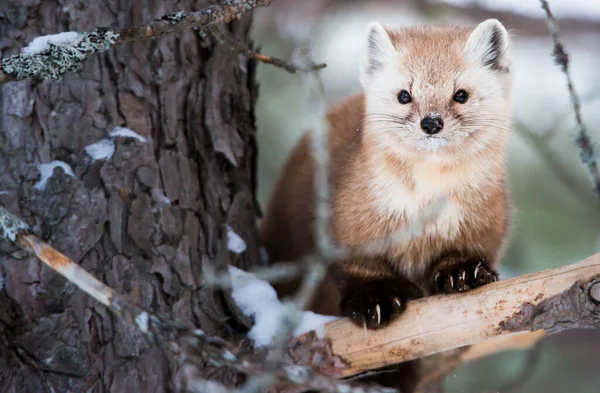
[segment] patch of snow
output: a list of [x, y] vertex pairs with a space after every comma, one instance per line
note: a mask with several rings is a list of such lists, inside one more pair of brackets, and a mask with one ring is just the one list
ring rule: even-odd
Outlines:
[[40, 180], [33, 186], [37, 189], [41, 191], [45, 190], [45, 188], [49, 179], [53, 174], [55, 168], [60, 167], [64, 172], [66, 174], [76, 179], [76, 177], [70, 165], [62, 161], [56, 160], [46, 164], [39, 164], [38, 168], [40, 172]]
[[115, 147], [113, 139], [103, 139], [98, 142], [89, 145], [85, 147], [86, 152], [95, 160], [110, 159], [115, 151]]
[[137, 315], [135, 318], [136, 323], [142, 332], [148, 332], [149, 324], [149, 317], [148, 313], [144, 311]]
[[110, 139], [104, 139], [85, 147], [86, 152], [95, 160], [110, 159], [115, 151], [114, 138], [118, 136], [137, 139], [142, 142], [146, 142], [146, 138], [145, 138], [132, 130], [124, 127], [116, 127], [109, 133]]
[[50, 43], [57, 45], [64, 45], [69, 44], [74, 41], [78, 38], [78, 32], [64, 32], [58, 34], [42, 36], [34, 38], [26, 47], [22, 49], [21, 53], [28, 55], [34, 55], [39, 53], [47, 49]]
[[309, 332], [313, 330], [316, 332], [318, 337], [322, 337], [324, 332], [324, 325], [327, 323], [338, 319], [338, 317], [325, 315], [317, 314], [311, 311], [303, 311], [301, 319], [294, 333], [296, 337], [297, 336]]
[[110, 139], [103, 139], [93, 144], [91, 144], [85, 147], [86, 152], [95, 160], [109, 159], [113, 156], [115, 149], [114, 138], [118, 136], [137, 139], [142, 142], [146, 142], [147, 139], [130, 129], [123, 127], [116, 127], [109, 133]]
[[156, 188], [155, 187], [152, 191], [152, 196], [155, 201], [161, 204], [170, 205], [171, 205], [171, 201], [164, 194], [160, 189]]
[[237, 358], [235, 355], [228, 350], [225, 350], [222, 355], [224, 359], [232, 362], [236, 360]]
[[[279, 328], [283, 317], [286, 311], [284, 305], [280, 302], [274, 289], [269, 283], [258, 279], [253, 275], [235, 267], [229, 265], [229, 272], [232, 283], [232, 298], [244, 314], [254, 319], [254, 325], [248, 333], [249, 338], [253, 340], [255, 348], [269, 345]], [[310, 311], [303, 311], [300, 322], [294, 332], [296, 336], [313, 330], [322, 338], [324, 324], [337, 319], [337, 317], [320, 315]]]
[[0, 190], [0, 195], [8, 195], [9, 193], [8, 191], [2, 190], [1, 192]]
[[236, 233], [234, 231], [231, 227], [227, 226], [227, 233], [228, 239], [227, 244], [229, 251], [239, 254], [245, 251], [246, 247], [245, 241]]
[[116, 127], [108, 134], [112, 137], [121, 136], [127, 138], [133, 138], [137, 139], [142, 142], [146, 142], [146, 138], [140, 135], [132, 130], [128, 128], [122, 127]]
[[[188, 382], [188, 390], [193, 393], [201, 392], [204, 393], [225, 393], [232, 391], [226, 386], [211, 380], [199, 380], [192, 374]], [[191, 370], [194, 368], [190, 368], [190, 372]]]
[[447, 145], [447, 140], [443, 138], [435, 137], [427, 137], [418, 140], [417, 145], [420, 149], [429, 151], [433, 152], [437, 152], [440, 147]]

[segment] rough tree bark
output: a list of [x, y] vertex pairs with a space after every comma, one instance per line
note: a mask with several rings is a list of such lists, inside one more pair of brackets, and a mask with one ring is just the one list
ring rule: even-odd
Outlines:
[[[152, 40], [119, 46], [86, 61], [81, 72], [69, 73], [60, 81], [21, 81], [0, 86], [0, 203], [24, 219], [51, 244], [119, 292], [128, 294], [141, 306], [225, 337], [239, 331], [223, 298], [202, 283], [202, 264], [219, 260], [247, 268], [259, 262], [254, 222], [259, 210], [254, 198], [256, 153], [254, 111], [257, 89], [254, 79], [254, 63], [205, 38], [198, 31], [189, 30]], [[180, 392], [182, 380], [177, 364], [156, 346], [43, 264], [6, 243], [0, 241], [0, 392]], [[85, 2], [74, 0], [5, 0], [0, 3], [0, 57], [16, 53], [34, 37], [66, 31], [90, 31], [97, 27], [122, 28], [146, 23], [174, 11], [195, 11], [217, 1], [181, 0], [177, 2], [112, 0]], [[92, 161], [84, 147], [105, 138], [115, 126], [126, 126], [146, 138], [147, 142], [119, 137], [115, 139], [116, 151], [110, 160]], [[44, 192], [33, 187], [40, 175], [37, 164], [63, 160], [73, 168], [75, 178], [56, 168]], [[227, 26], [232, 38], [249, 47], [251, 16]], [[226, 224], [247, 241], [247, 250], [238, 256], [226, 250]], [[232, 384], [240, 377], [232, 374], [219, 375], [223, 383]], [[205, 368], [207, 377], [219, 371]]]

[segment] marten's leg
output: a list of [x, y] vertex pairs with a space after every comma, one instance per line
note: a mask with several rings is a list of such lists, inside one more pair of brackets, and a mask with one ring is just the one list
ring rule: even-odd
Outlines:
[[372, 329], [378, 329], [384, 327], [401, 314], [405, 307], [408, 300], [424, 296], [422, 290], [405, 277], [395, 273], [387, 262], [381, 258], [359, 258], [336, 262], [331, 268], [331, 275], [340, 293], [340, 307], [341, 315], [352, 319], [356, 324]]
[[479, 255], [473, 255], [466, 253], [451, 252], [444, 255], [432, 264], [429, 274], [429, 280], [428, 287], [432, 294], [463, 292], [498, 280], [498, 274], [493, 267], [493, 263], [488, 259]]
[[[365, 326], [369, 329], [376, 329], [383, 328], [400, 315], [405, 308], [408, 300], [424, 296], [422, 290], [407, 278], [395, 272], [384, 258], [359, 258], [336, 262], [332, 267], [330, 273], [340, 293], [340, 305], [341, 315], [349, 318], [360, 327]], [[360, 378], [360, 382], [368, 382], [377, 384], [381, 386], [396, 388], [403, 393], [413, 393], [418, 382], [419, 374], [420, 360], [414, 360], [383, 368], [377, 375]]]

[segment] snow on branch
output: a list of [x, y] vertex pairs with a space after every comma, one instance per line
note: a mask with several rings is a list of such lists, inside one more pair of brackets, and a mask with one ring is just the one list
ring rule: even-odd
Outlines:
[[167, 15], [147, 25], [128, 28], [117, 32], [104, 28], [99, 28], [93, 31], [84, 33], [68, 32], [35, 38], [21, 53], [4, 59], [0, 60], [0, 85], [9, 82], [37, 77], [43, 79], [59, 80], [66, 72], [78, 71], [85, 59], [96, 53], [105, 51], [114, 45], [140, 41], [147, 38], [163, 36], [187, 28], [205, 29], [218, 23], [227, 23], [239, 18], [257, 7], [268, 7], [273, 0], [224, 0], [221, 4], [209, 6], [199, 11], [193, 12], [178, 12]]
[[[262, 347], [270, 345], [281, 323], [281, 319], [285, 312], [285, 305], [279, 301], [276, 291], [270, 284], [255, 277], [251, 274], [230, 265], [229, 272], [232, 282], [232, 297], [243, 313], [254, 319], [254, 325], [248, 333], [248, 337], [253, 340], [255, 347]], [[334, 317], [319, 315], [309, 311], [303, 311], [300, 316], [300, 320], [294, 331], [295, 336], [312, 331], [316, 332], [318, 336], [322, 337], [324, 324], [338, 318]]]

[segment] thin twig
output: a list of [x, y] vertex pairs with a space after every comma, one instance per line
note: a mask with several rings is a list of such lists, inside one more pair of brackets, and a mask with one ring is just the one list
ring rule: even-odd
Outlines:
[[206, 29], [218, 23], [227, 23], [237, 19], [257, 7], [268, 7], [273, 0], [254, 0], [240, 1], [224, 0], [221, 4], [209, 6], [199, 11], [193, 12], [178, 12], [166, 15], [150, 24], [123, 29], [119, 32], [115, 32], [102, 28], [90, 32], [80, 33], [73, 43], [62, 45], [50, 45], [44, 51], [34, 54], [19, 54], [0, 60], [0, 85], [9, 82], [32, 78], [51, 79], [56, 80], [61, 78], [66, 72], [79, 70], [83, 61], [95, 53], [103, 52], [115, 45], [138, 41], [152, 37], [158, 37], [187, 28]]
[[[271, 283], [275, 283], [280, 281], [293, 279], [296, 278], [306, 270], [305, 266], [308, 262], [307, 258], [299, 263], [295, 262], [279, 262], [268, 267], [260, 267], [247, 270], [247, 272], [251, 274], [257, 279]], [[208, 285], [223, 289], [229, 289], [233, 287], [233, 282], [228, 271], [222, 272], [221, 273], [217, 272], [210, 266], [206, 266], [203, 270], [203, 278]], [[302, 262], [306, 260], [306, 264]]]
[[547, 0], [540, 0], [541, 6], [546, 14], [546, 23], [554, 43], [553, 54], [557, 63], [561, 68], [565, 75], [569, 92], [575, 115], [578, 131], [576, 138], [576, 143], [580, 150], [580, 159], [587, 169], [592, 182], [594, 191], [599, 202], [600, 202], [600, 173], [597, 163], [593, 144], [589, 137], [587, 128], [583, 122], [581, 112], [581, 107], [579, 98], [575, 90], [573, 81], [570, 74], [569, 65], [569, 57], [561, 40], [558, 26], [556, 20], [553, 15]]
[[[315, 115], [319, 122], [314, 129], [321, 136], [313, 144], [315, 160], [315, 190], [317, 203], [316, 210], [316, 220], [315, 241], [319, 244], [316, 254], [308, 259], [308, 267], [304, 274], [300, 288], [296, 294], [294, 300], [286, 303], [285, 312], [280, 321], [280, 325], [277, 332], [272, 341], [270, 358], [266, 368], [266, 372], [263, 376], [251, 379], [247, 384], [252, 392], [262, 392], [276, 381], [272, 376], [277, 370], [277, 364], [281, 362], [287, 352], [287, 346], [293, 334], [301, 319], [301, 313], [309, 304], [325, 276], [325, 266], [329, 259], [329, 254], [333, 247], [329, 227], [330, 223], [329, 204], [328, 166], [327, 157], [328, 157], [326, 131], [321, 121], [324, 114], [324, 105], [318, 97], [319, 112]], [[313, 81], [320, 80], [318, 73], [320, 68], [311, 66], [312, 62], [309, 58], [309, 51], [304, 51], [301, 56], [303, 67], [314, 77]], [[314, 106], [314, 98], [310, 98], [308, 104]]]
[[252, 51], [233, 40], [223, 33], [219, 27], [220, 26], [213, 25], [208, 29], [213, 37], [222, 44], [227, 46], [233, 50], [249, 58], [253, 58], [263, 63], [272, 65], [276, 67], [281, 68], [293, 74], [297, 72], [308, 72], [317, 71], [326, 67], [325, 63], [316, 64], [306, 67], [306, 66], [290, 63], [278, 58], [272, 57], [256, 52]]

